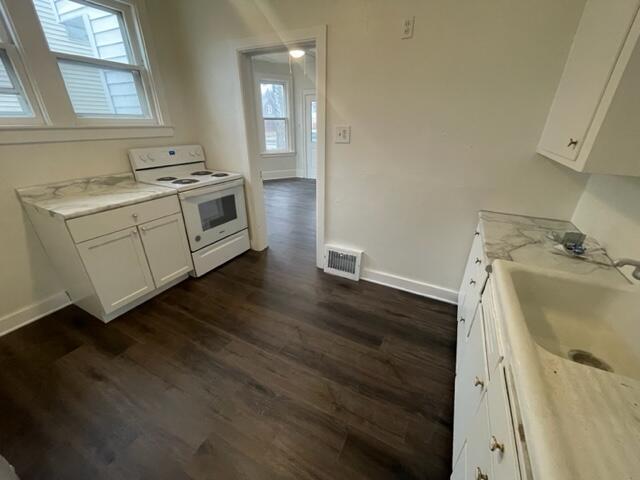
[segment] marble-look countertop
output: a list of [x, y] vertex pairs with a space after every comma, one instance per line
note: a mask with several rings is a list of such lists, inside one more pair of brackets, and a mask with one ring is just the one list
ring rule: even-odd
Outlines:
[[588, 275], [593, 278], [616, 283], [629, 283], [628, 279], [614, 266], [612, 261], [594, 237], [587, 237], [584, 243], [586, 250], [585, 255], [577, 256], [567, 253], [552, 237], [553, 233], [580, 232], [578, 228], [568, 221], [486, 211], [479, 211], [479, 227], [482, 235], [483, 249], [489, 268], [494, 260], [500, 259], [577, 274]]
[[136, 182], [131, 173], [125, 173], [112, 175], [77, 179], [43, 185], [20, 188], [16, 190], [22, 202], [48, 212], [65, 220], [91, 214], [162, 197], [176, 194], [175, 189]]

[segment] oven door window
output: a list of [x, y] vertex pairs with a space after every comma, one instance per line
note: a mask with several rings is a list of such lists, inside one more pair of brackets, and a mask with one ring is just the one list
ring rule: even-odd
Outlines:
[[227, 196], [204, 202], [198, 204], [199, 214], [203, 232], [229, 222], [237, 219], [237, 212], [236, 208], [235, 195], [232, 194]]

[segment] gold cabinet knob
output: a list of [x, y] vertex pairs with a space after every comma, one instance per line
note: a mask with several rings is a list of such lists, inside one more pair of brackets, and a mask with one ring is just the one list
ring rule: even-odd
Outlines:
[[493, 452], [497, 450], [504, 454], [504, 444], [497, 441], [496, 437], [492, 435], [491, 437], [490, 448], [489, 446], [490, 450], [491, 451]]

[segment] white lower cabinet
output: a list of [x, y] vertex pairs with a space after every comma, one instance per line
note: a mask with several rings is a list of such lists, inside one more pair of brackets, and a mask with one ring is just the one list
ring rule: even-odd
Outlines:
[[152, 291], [155, 287], [142, 244], [136, 226], [90, 240], [77, 245], [83, 263], [99, 298], [105, 313], [110, 313]]
[[192, 259], [177, 195], [171, 195], [161, 198], [70, 219], [65, 219], [29, 205], [24, 207], [35, 229], [71, 300], [77, 305], [105, 322], [111, 320], [186, 277], [193, 269]]
[[453, 463], [452, 480], [521, 480], [517, 448], [510, 406], [499, 333], [493, 302], [491, 278], [487, 281], [488, 273], [482, 268], [473, 268], [481, 263], [482, 255], [477, 251], [482, 242], [481, 236], [476, 235], [461, 288], [463, 305], [459, 305], [457, 347], [453, 437]]
[[185, 229], [182, 214], [174, 214], [139, 226], [142, 241], [156, 287], [160, 287], [193, 270], [192, 259], [185, 234]]

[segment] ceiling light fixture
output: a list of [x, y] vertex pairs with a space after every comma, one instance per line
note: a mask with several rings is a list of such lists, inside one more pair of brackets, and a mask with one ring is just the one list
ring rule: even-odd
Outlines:
[[289, 54], [292, 58], [297, 59], [301, 58], [305, 55], [305, 51], [299, 49], [289, 50]]

